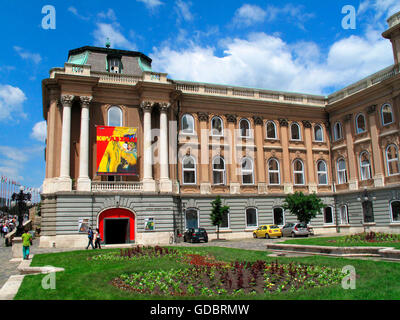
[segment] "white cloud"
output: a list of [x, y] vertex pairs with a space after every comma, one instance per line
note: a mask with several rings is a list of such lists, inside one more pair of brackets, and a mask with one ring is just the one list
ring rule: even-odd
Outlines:
[[159, 0], [137, 0], [135, 1], [144, 3], [147, 8], [152, 9], [153, 9], [163, 4], [164, 3]]
[[115, 22], [111, 24], [105, 23], [96, 23], [97, 28], [93, 34], [95, 38], [95, 45], [103, 47], [105, 44], [108, 37], [111, 43], [111, 47], [132, 50], [136, 50], [136, 46], [122, 34], [120, 30], [120, 25]]
[[39, 121], [41, 122], [37, 122], [34, 126], [31, 133], [31, 137], [41, 142], [45, 142], [47, 135], [47, 126], [46, 121]]
[[240, 8], [236, 10], [233, 20], [234, 24], [238, 25], [242, 25], [249, 26], [258, 23], [264, 22], [265, 19], [267, 14], [265, 10], [256, 5], [245, 4], [240, 7]]
[[26, 97], [23, 91], [17, 87], [14, 87], [10, 85], [0, 85], [0, 120], [4, 120], [15, 119], [19, 118], [20, 116], [27, 117], [23, 112], [22, 106], [26, 98]]
[[36, 64], [40, 63], [42, 59], [40, 54], [34, 53], [32, 53], [28, 51], [23, 48], [18, 46], [14, 46], [14, 49], [22, 59], [29, 60], [30, 60]]
[[102, 12], [98, 13], [98, 17], [105, 19], [109, 19], [113, 21], [116, 21], [117, 20], [116, 15], [113, 9], [108, 9], [107, 12]]
[[193, 19], [193, 15], [190, 10], [191, 3], [189, 2], [185, 2], [181, 0], [177, 0], [175, 3], [176, 5], [176, 10], [179, 16], [180, 17], [181, 17], [186, 21], [192, 21]]
[[80, 14], [79, 13], [77, 9], [75, 7], [71, 6], [68, 9], [68, 11], [75, 15], [77, 17], [82, 20], [85, 20], [86, 21], [90, 19], [89, 17], [84, 16]]
[[294, 5], [289, 3], [282, 7], [278, 7], [271, 5], [268, 6], [266, 10], [267, 16], [266, 18], [268, 22], [271, 22], [281, 18], [283, 18], [298, 26], [300, 29], [305, 30], [304, 24], [310, 19], [314, 17], [313, 13], [304, 12], [304, 6], [300, 5]]

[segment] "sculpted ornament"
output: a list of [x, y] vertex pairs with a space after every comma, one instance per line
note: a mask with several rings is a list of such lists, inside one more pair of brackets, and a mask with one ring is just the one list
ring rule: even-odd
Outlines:
[[92, 96], [81, 96], [80, 98], [81, 102], [81, 106], [84, 107], [89, 107], [89, 104], [92, 102], [93, 98]]
[[73, 95], [62, 95], [60, 99], [62, 105], [65, 106], [70, 107], [72, 104], [74, 97]]
[[307, 120], [303, 120], [302, 122], [304, 127], [307, 128], [311, 128], [312, 127], [311, 122]]
[[237, 119], [237, 116], [233, 114], [226, 114], [225, 117], [226, 115], [227, 122], [234, 123], [236, 123]]
[[209, 115], [207, 113], [201, 112], [196, 113], [198, 114], [198, 117], [199, 121], [203, 121], [208, 122], [209, 118]]
[[151, 111], [153, 107], [153, 102], [145, 101], [143, 101], [140, 106], [143, 111], [147, 111], [151, 112]]
[[263, 125], [263, 121], [262, 117], [258, 116], [253, 116], [254, 124], [257, 125]]
[[288, 123], [287, 119], [278, 119], [279, 123], [281, 127], [288, 127]]

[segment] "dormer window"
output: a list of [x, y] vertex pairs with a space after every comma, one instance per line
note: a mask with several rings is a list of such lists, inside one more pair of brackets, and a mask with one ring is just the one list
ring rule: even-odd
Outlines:
[[107, 71], [113, 73], [122, 73], [122, 67], [121, 58], [120, 56], [112, 55], [108, 55], [107, 58]]

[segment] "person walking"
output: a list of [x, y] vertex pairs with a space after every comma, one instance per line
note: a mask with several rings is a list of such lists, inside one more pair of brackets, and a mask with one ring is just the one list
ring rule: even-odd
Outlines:
[[100, 250], [101, 248], [101, 236], [98, 228], [96, 229], [95, 238], [95, 248], [99, 247]]
[[25, 229], [25, 231], [22, 235], [23, 253], [23, 259], [25, 260], [29, 260], [30, 249], [30, 245], [32, 245], [32, 236], [28, 231], [28, 229]]
[[93, 236], [94, 236], [92, 228], [89, 227], [88, 234], [88, 244], [86, 248], [87, 249], [88, 249], [90, 245], [91, 245], [93, 249], [95, 249], [93, 243]]
[[6, 224], [5, 223], [2, 230], [5, 237], [5, 234], [6, 236], [9, 231], [8, 228]]

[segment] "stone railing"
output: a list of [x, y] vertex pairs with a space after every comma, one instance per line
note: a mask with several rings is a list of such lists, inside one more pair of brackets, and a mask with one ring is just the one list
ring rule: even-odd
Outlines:
[[391, 28], [396, 25], [399, 24], [400, 24], [400, 12], [398, 12], [396, 13], [387, 19], [387, 20], [389, 27], [390, 28]]
[[91, 188], [93, 192], [107, 192], [111, 191], [134, 192], [143, 192], [143, 186], [141, 182], [92, 182], [92, 186]]

